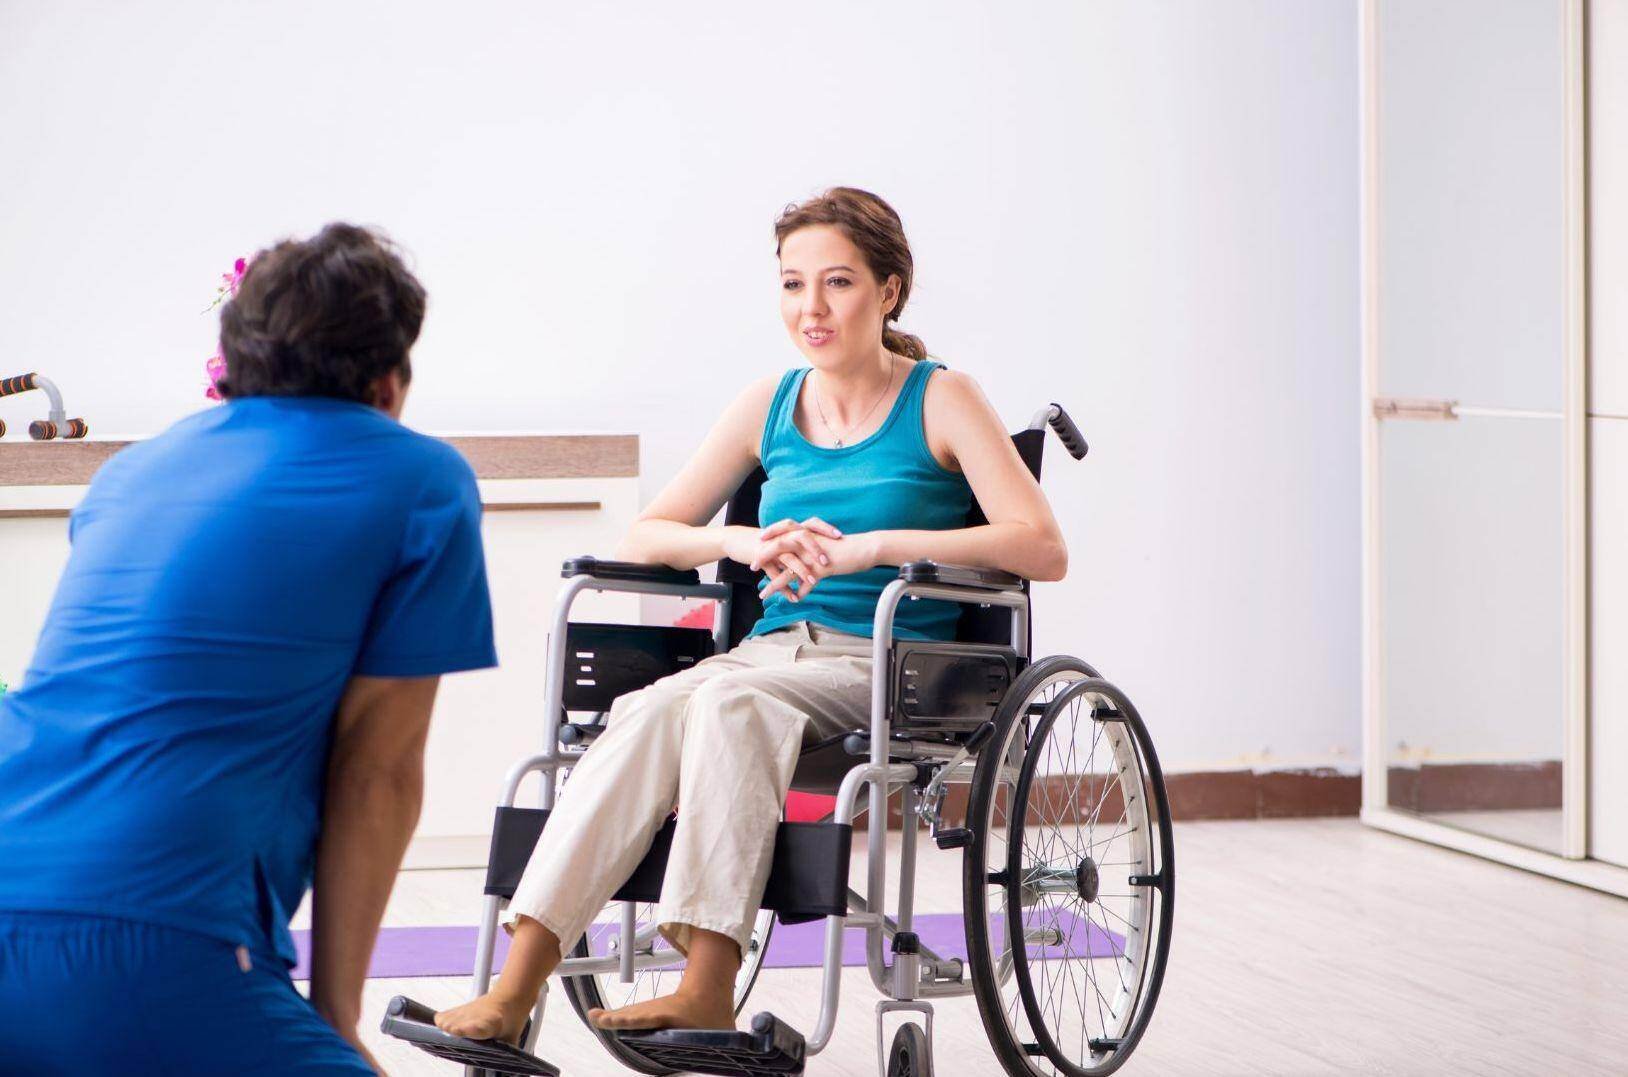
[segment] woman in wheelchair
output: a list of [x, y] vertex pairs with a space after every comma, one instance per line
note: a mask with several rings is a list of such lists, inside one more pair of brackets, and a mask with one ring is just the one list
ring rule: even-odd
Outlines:
[[[763, 615], [741, 645], [616, 700], [603, 733], [576, 766], [505, 915], [513, 943], [497, 986], [479, 999], [436, 1015], [440, 1029], [473, 1038], [517, 1039], [546, 978], [642, 857], [675, 806], [679, 818], [657, 913], [661, 934], [688, 958], [675, 993], [619, 1009], [591, 1011], [589, 1020], [605, 1029], [733, 1028], [733, 986], [768, 874], [775, 832], [799, 751], [805, 743], [867, 725], [871, 691], [871, 624], [880, 593], [897, 574], [885, 568], [923, 559], [1003, 570], [1033, 580], [1058, 580], [1067, 568], [1066, 546], [1045, 497], [975, 380], [927, 358], [922, 341], [895, 328], [910, 293], [914, 266], [899, 217], [880, 197], [853, 188], [836, 188], [784, 212], [776, 223], [784, 327], [809, 365], [751, 384], [728, 406], [693, 457], [633, 525], [617, 556], [686, 570], [727, 557], [763, 573]], [[953, 604], [924, 599], [900, 605], [894, 634], [908, 639], [951, 640], [959, 611]], [[767, 474], [761, 505], [762, 528], [707, 525], [737, 487], [761, 464]], [[964, 527], [973, 494], [990, 522]]]

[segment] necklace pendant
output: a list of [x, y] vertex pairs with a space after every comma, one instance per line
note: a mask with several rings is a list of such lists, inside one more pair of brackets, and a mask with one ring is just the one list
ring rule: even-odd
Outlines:
[[842, 438], [838, 438], [835, 442], [834, 448], [840, 448], [844, 447], [844, 442]]

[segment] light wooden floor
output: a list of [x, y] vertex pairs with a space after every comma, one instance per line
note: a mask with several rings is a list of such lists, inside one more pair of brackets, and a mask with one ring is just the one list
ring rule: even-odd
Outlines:
[[[1362, 827], [1350, 819], [1178, 824], [1176, 925], [1169, 975], [1147, 1038], [1121, 1073], [1174, 1075], [1465, 1074], [1628, 1074], [1628, 902]], [[478, 905], [477, 873], [470, 871], [405, 871], [386, 917], [389, 925], [471, 924]], [[808, 1068], [811, 1075], [874, 1075], [874, 991], [862, 969], [845, 972], [842, 1009], [835, 1040]], [[937, 1072], [944, 1076], [999, 1074], [971, 999], [939, 1003]], [[556, 991], [538, 1050], [572, 1077], [625, 1074], [592, 1040]], [[747, 1008], [772, 1010], [805, 1032], [814, 1021], [819, 970], [768, 970], [759, 981]], [[438, 1009], [466, 997], [468, 979], [370, 980], [364, 1010], [373, 1029], [388, 997], [405, 992]], [[940, 853], [928, 844], [918, 886], [923, 911], [955, 911], [960, 904], [957, 854]], [[456, 1070], [367, 1030], [375, 1053], [395, 1073], [452, 1076]]]

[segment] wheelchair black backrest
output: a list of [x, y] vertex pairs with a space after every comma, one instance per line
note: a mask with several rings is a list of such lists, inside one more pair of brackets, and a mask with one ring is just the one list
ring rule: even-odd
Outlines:
[[[729, 584], [731, 591], [731, 620], [729, 628], [729, 647], [737, 645], [762, 615], [762, 606], [757, 590], [761, 577], [747, 566], [724, 558], [717, 565], [717, 582]], [[1010, 640], [1010, 612], [1006, 607], [966, 605], [958, 624], [956, 638], [959, 642], [1008, 644]], [[762, 486], [768, 476], [759, 466], [732, 496], [726, 509], [725, 524], [755, 527], [763, 526], [759, 519]], [[1011, 436], [1020, 457], [1038, 482], [1040, 475], [1046, 430], [1025, 429]], [[972, 527], [987, 524], [987, 518], [974, 497], [965, 526]], [[1025, 594], [1030, 584], [1024, 582]]]

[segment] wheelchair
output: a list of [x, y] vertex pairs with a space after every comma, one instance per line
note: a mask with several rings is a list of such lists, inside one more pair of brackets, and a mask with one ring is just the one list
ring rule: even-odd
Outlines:
[[[876, 1006], [878, 1067], [888, 1077], [931, 1077], [934, 999], [972, 994], [1000, 1066], [1012, 1077], [1099, 1077], [1123, 1066], [1144, 1034], [1160, 991], [1173, 929], [1174, 870], [1172, 830], [1163, 775], [1145, 725], [1127, 696], [1078, 657], [1030, 655], [1030, 583], [1004, 572], [923, 562], [904, 565], [883, 592], [873, 620], [874, 667], [870, 729], [831, 737], [802, 750], [791, 789], [835, 796], [835, 811], [823, 822], [781, 822], [765, 895], [735, 985], [736, 1014], [744, 1010], [776, 924], [824, 920], [823, 974], [818, 1019], [806, 1037], [772, 1014], [758, 1013], [747, 1031], [592, 1032], [615, 1058], [639, 1073], [796, 1074], [831, 1041], [837, 1016], [845, 930], [863, 929], [868, 974], [883, 998]], [[510, 768], [495, 819], [474, 972], [474, 996], [488, 990], [501, 908], [512, 895], [555, 800], [559, 780], [597, 735], [614, 699], [736, 644], [760, 616], [756, 574], [731, 560], [719, 561], [716, 582], [703, 583], [697, 572], [583, 557], [566, 562], [549, 643], [543, 751]], [[669, 993], [683, 964], [652, 923], [675, 823], [669, 820], [636, 870], [554, 973], [577, 1015]], [[430, 1009], [402, 996], [391, 1000], [382, 1030], [465, 1067], [467, 1077], [560, 1072], [531, 1052], [549, 992], [546, 986], [518, 1046], [453, 1036], [436, 1029]], [[961, 849], [965, 957], [934, 951], [913, 928], [917, 845], [923, 828], [940, 849]], [[707, 598], [717, 602], [713, 629], [571, 622], [573, 599], [588, 590]], [[891, 629], [900, 603], [919, 600], [957, 602], [962, 610], [954, 642], [894, 640]], [[1053, 403], [1012, 439], [1037, 480], [1048, 425], [1077, 460], [1088, 446], [1064, 410]], [[896, 908], [885, 912], [889, 801], [896, 792], [902, 812]], [[853, 820], [862, 809], [870, 813], [864, 895], [848, 886]], [[730, 499], [725, 522], [759, 527], [760, 467]], [[540, 773], [540, 807], [515, 807], [519, 785], [531, 773]], [[895, 1012], [921, 1019], [904, 1021], [884, 1051], [884, 1021]], [[966, 526], [988, 522], [975, 502]]]

